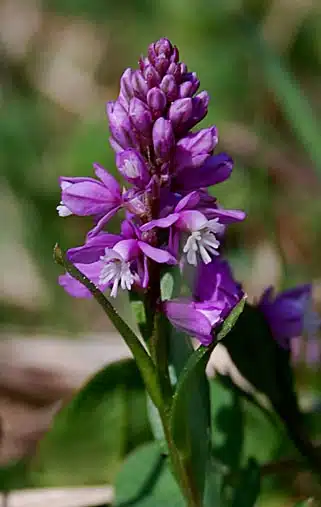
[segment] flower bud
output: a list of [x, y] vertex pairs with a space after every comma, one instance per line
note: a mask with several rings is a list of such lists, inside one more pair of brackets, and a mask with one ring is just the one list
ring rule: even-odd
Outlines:
[[175, 79], [173, 75], [165, 75], [160, 84], [160, 88], [165, 94], [167, 98], [170, 102], [172, 102], [176, 99], [178, 94], [177, 85]]
[[179, 93], [178, 91], [179, 98], [183, 98], [192, 97], [193, 93], [193, 85], [191, 82], [187, 81], [184, 81], [179, 87]]
[[120, 94], [128, 104], [130, 100], [133, 96], [133, 90], [131, 82], [132, 76], [132, 70], [129, 68], [124, 71], [124, 72], [120, 80]]
[[125, 209], [129, 212], [137, 216], [141, 217], [147, 214], [147, 208], [145, 202], [144, 196], [144, 192], [138, 192], [134, 188], [130, 188], [123, 196], [123, 200]]
[[143, 75], [140, 71], [133, 71], [131, 79], [131, 83], [133, 91], [133, 95], [144, 101], [146, 101], [146, 97], [148, 90], [148, 86]]
[[168, 161], [170, 157], [175, 143], [175, 139], [171, 123], [170, 121], [163, 118], [158, 118], [155, 123], [153, 129], [152, 135], [153, 139], [154, 150], [157, 158], [164, 162]]
[[160, 38], [154, 45], [154, 50], [157, 56], [162, 55], [169, 57], [171, 56], [173, 49], [173, 47], [170, 41], [166, 38]]
[[164, 76], [169, 66], [169, 61], [164, 55], [160, 55], [156, 60], [154, 65], [160, 76]]
[[147, 103], [154, 115], [154, 117], [158, 118], [163, 112], [166, 106], [167, 102], [166, 96], [165, 93], [158, 88], [156, 87], [155, 87], [148, 91], [147, 96]]
[[172, 62], [169, 66], [167, 70], [167, 74], [175, 76], [174, 77], [176, 82], [178, 82], [179, 81], [181, 76], [180, 72], [180, 68], [179, 67], [176, 63]]
[[121, 152], [117, 154], [116, 159], [116, 164], [119, 171], [126, 180], [131, 183], [140, 188], [144, 188], [148, 183], [150, 179], [150, 175], [146, 166], [146, 164], [143, 158], [139, 153], [132, 149], [128, 149]]
[[130, 147], [134, 147], [137, 143], [136, 139], [132, 130], [131, 124], [126, 110], [118, 99], [116, 102], [107, 102], [107, 113], [109, 121], [109, 126], [112, 136], [117, 143], [124, 149]]
[[129, 117], [133, 126], [137, 131], [145, 137], [149, 138], [151, 133], [152, 121], [152, 116], [150, 111], [146, 104], [137, 98], [133, 98], [130, 102], [129, 111]]
[[161, 78], [159, 74], [155, 68], [151, 65], [147, 65], [144, 70], [144, 76], [148, 86], [150, 88], [154, 87], [159, 85]]
[[171, 120], [173, 128], [177, 132], [183, 130], [185, 126], [190, 120], [192, 115], [193, 109], [192, 98], [184, 98], [183, 99], [179, 99], [172, 103], [169, 110], [169, 119]]
[[175, 46], [174, 45], [172, 52], [172, 56], [171, 54], [170, 60], [171, 62], [178, 63], [179, 59], [179, 52], [177, 47]]

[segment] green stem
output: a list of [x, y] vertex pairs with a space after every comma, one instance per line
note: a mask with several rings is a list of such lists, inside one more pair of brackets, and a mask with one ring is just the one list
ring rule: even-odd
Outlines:
[[57, 244], [54, 249], [54, 260], [60, 265], [64, 267], [69, 274], [87, 288], [102, 308], [124, 340], [131, 351], [136, 361], [145, 383], [148, 392], [153, 402], [158, 409], [162, 411], [163, 405], [163, 400], [161, 390], [158, 381], [158, 377], [154, 363], [138, 338], [128, 325], [124, 321], [120, 316], [116, 310], [100, 290], [75, 266], [67, 259], [60, 247]]
[[188, 464], [175, 445], [172, 436], [168, 411], [165, 410], [164, 412], [160, 412], [160, 415], [166, 440], [168, 445], [168, 449], [173, 471], [175, 477], [187, 502], [187, 507], [202, 507], [202, 503], [197, 490], [193, 487], [194, 482], [189, 472]]

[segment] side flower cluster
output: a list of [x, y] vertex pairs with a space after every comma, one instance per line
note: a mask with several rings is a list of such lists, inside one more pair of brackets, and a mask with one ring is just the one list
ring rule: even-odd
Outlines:
[[312, 299], [312, 286], [309, 284], [304, 284], [284, 291], [274, 296], [273, 286], [265, 290], [257, 305], [258, 309], [262, 312], [267, 322], [273, 337], [282, 348], [292, 350], [294, 362], [297, 358], [302, 339], [306, 340], [306, 347], [309, 352], [307, 359], [311, 363], [315, 362], [316, 357], [319, 353], [317, 333], [321, 325], [321, 320], [319, 316], [313, 308]]

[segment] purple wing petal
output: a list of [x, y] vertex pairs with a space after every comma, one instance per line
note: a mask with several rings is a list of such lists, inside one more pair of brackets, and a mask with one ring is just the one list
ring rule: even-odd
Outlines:
[[206, 215], [209, 219], [218, 218], [219, 218], [220, 223], [227, 225], [235, 222], [242, 221], [246, 218], [246, 214], [244, 211], [240, 210], [226, 210], [221, 208], [217, 208], [213, 209], [206, 209]]
[[118, 242], [122, 239], [122, 236], [102, 232], [96, 236], [89, 238], [85, 244], [79, 247], [72, 248], [67, 251], [67, 256], [70, 261], [74, 263], [90, 264], [95, 262], [99, 260], [100, 256], [104, 254], [106, 248], [111, 248]]
[[153, 220], [142, 226], [141, 226], [140, 230], [144, 232], [153, 229], [154, 227], [167, 228], [171, 226], [179, 219], [180, 215], [176, 213], [172, 213], [174, 214], [171, 214], [166, 217], [154, 220]]
[[195, 210], [188, 210], [180, 212], [180, 217], [176, 224], [176, 227], [182, 230], [190, 232], [197, 231], [201, 229], [208, 221], [204, 214], [199, 211]]
[[95, 227], [88, 232], [87, 237], [88, 239], [98, 234], [102, 229], [108, 222], [117, 212], [120, 208], [122, 206], [117, 206], [104, 215], [98, 222]]
[[230, 175], [232, 171], [233, 163], [232, 159], [226, 154], [222, 153], [222, 154], [211, 156], [206, 160], [202, 166], [195, 170], [193, 167], [185, 169], [179, 172], [176, 177], [173, 184], [174, 184], [175, 189], [187, 191], [210, 186], [225, 181]]
[[200, 196], [198, 192], [194, 191], [188, 194], [180, 200], [175, 209], [175, 212], [180, 212], [185, 209], [192, 208], [193, 208], [198, 204], [200, 200]]
[[114, 195], [116, 199], [120, 197], [121, 189], [119, 184], [115, 178], [105, 170], [102, 166], [97, 163], [94, 163], [93, 166], [94, 167], [96, 176], [101, 180], [108, 189], [110, 193]]
[[76, 183], [69, 186], [62, 191], [62, 202], [76, 215], [82, 216], [97, 215], [105, 213], [118, 204], [119, 202], [103, 184], [97, 181], [85, 181]]
[[145, 255], [153, 260], [158, 263], [176, 264], [177, 262], [174, 256], [169, 253], [168, 251], [153, 247], [145, 242], [139, 241], [138, 242], [139, 247], [144, 254]]
[[208, 338], [211, 336], [211, 330], [212, 328], [209, 320], [200, 312], [194, 307], [193, 303], [187, 301], [177, 300], [164, 302], [164, 312], [173, 325], [179, 329], [193, 336]]
[[[66, 274], [60, 276], [58, 280], [60, 285], [62, 286], [67, 293], [74, 297], [81, 298], [88, 298], [92, 297], [91, 293], [79, 282], [66, 273]], [[103, 291], [106, 287], [106, 285], [99, 285], [99, 277], [103, 262], [99, 261], [91, 264], [76, 264], [76, 267], [96, 285], [99, 289]]]
[[129, 261], [135, 259], [139, 254], [139, 250], [138, 241], [135, 239], [126, 239], [118, 242], [113, 248], [113, 250], [120, 254], [124, 261]]

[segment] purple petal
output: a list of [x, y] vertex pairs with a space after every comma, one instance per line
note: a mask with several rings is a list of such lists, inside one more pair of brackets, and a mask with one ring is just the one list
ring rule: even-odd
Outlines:
[[132, 221], [130, 220], [123, 220], [121, 224], [121, 232], [122, 236], [126, 239], [135, 239], [137, 235], [137, 232], [135, 227]]
[[113, 248], [114, 245], [122, 239], [122, 236], [118, 235], [101, 232], [96, 236], [89, 238], [85, 244], [79, 247], [72, 248], [67, 251], [67, 256], [70, 261], [74, 263], [90, 264], [95, 262], [99, 260], [100, 256], [104, 254], [106, 248]]
[[[64, 289], [67, 293], [74, 297], [81, 298], [88, 298], [92, 297], [91, 293], [82, 284], [66, 273], [65, 275], [61, 275], [58, 279], [59, 283]], [[99, 276], [103, 265], [101, 261], [90, 264], [76, 264], [77, 268], [102, 291], [106, 288], [106, 285], [99, 285]]]
[[181, 189], [186, 191], [200, 188], [201, 187], [206, 187], [225, 181], [230, 175], [232, 171], [233, 163], [232, 159], [226, 154], [223, 153], [218, 155], [208, 157], [204, 164], [196, 170], [192, 168], [186, 168], [180, 171], [177, 175], [174, 182], [174, 186], [177, 190]]
[[109, 138], [109, 142], [112, 148], [116, 154], [122, 151], [123, 151], [122, 145], [121, 147], [120, 144], [119, 145], [111, 135]]
[[210, 219], [215, 218], [219, 218], [220, 223], [224, 224], [225, 225], [236, 222], [241, 221], [242, 221], [246, 218], [246, 214], [244, 211], [240, 210], [227, 210], [219, 208], [215, 208], [217, 209], [212, 209], [206, 210], [206, 216]]
[[70, 185], [66, 189], [62, 191], [62, 200], [65, 206], [72, 211], [75, 215], [83, 216], [98, 215], [108, 212], [111, 209], [119, 204], [119, 198], [113, 194], [100, 182], [88, 180]]
[[196, 207], [200, 200], [200, 196], [198, 192], [196, 191], [195, 191], [188, 194], [180, 200], [176, 207], [175, 208], [175, 212], [180, 212], [185, 209], [192, 208]]
[[164, 303], [164, 313], [174, 326], [192, 336], [203, 337], [206, 342], [207, 343], [212, 341], [211, 334], [212, 327], [208, 319], [199, 311], [195, 308], [194, 304], [180, 300], [172, 300]]
[[144, 254], [145, 255], [153, 260], [158, 263], [165, 263], [173, 265], [177, 263], [176, 259], [168, 251], [153, 247], [147, 243], [140, 241], [138, 241], [138, 243], [139, 247]]
[[116, 164], [119, 171], [126, 180], [140, 188], [144, 188], [148, 183], [150, 179], [150, 175], [143, 157], [140, 153], [132, 149], [127, 149], [116, 155]]
[[182, 230], [189, 232], [197, 231], [201, 229], [208, 221], [206, 217], [200, 212], [196, 210], [187, 210], [180, 213], [179, 219], [176, 223], [176, 227]]
[[88, 238], [92, 237], [98, 234], [102, 229], [108, 222], [117, 212], [121, 207], [122, 206], [117, 206], [104, 215], [98, 222], [95, 227], [88, 232], [87, 237]]
[[140, 231], [144, 232], [148, 231], [154, 228], [154, 227], [167, 228], [171, 226], [179, 219], [180, 215], [176, 213], [174, 213], [162, 218], [153, 220], [141, 226]]
[[93, 166], [94, 167], [96, 176], [100, 179], [107, 188], [111, 194], [115, 196], [115, 200], [119, 199], [120, 200], [121, 189], [119, 184], [117, 180], [100, 165], [98, 163], [94, 163]]
[[138, 241], [135, 239], [126, 239], [118, 242], [113, 248], [114, 251], [121, 255], [125, 262], [126, 261], [132, 260], [136, 258], [139, 254], [139, 250]]
[[218, 140], [217, 127], [213, 126], [208, 128], [202, 129], [195, 133], [191, 133], [186, 136], [178, 141], [177, 146], [178, 151], [188, 152], [192, 154], [205, 153], [205, 152], [209, 153], [214, 149], [217, 144]]

